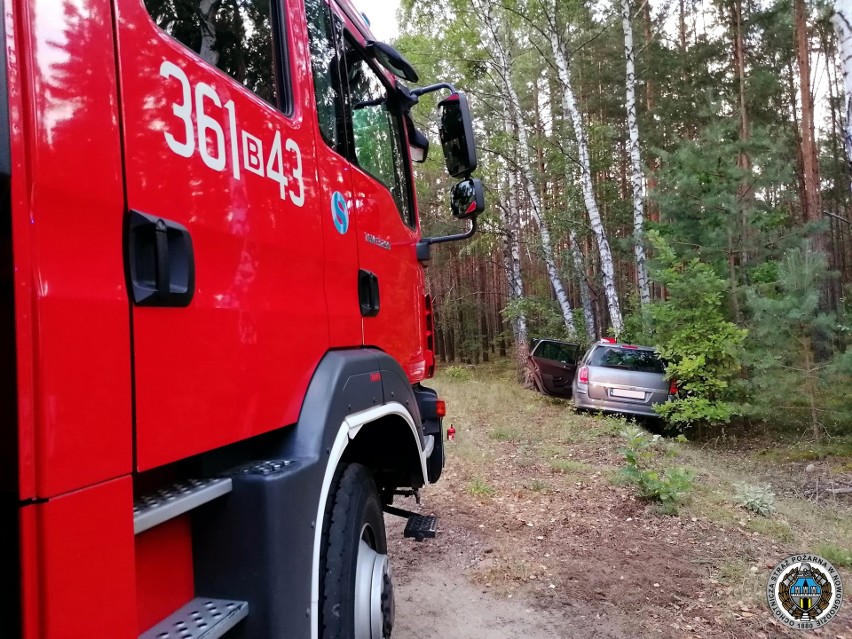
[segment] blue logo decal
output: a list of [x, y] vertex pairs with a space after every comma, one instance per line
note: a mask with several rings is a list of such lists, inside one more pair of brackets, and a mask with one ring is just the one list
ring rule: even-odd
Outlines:
[[340, 234], [346, 234], [349, 226], [349, 213], [347, 205], [343, 195], [339, 192], [334, 192], [332, 199], [332, 215], [335, 226], [337, 230]]

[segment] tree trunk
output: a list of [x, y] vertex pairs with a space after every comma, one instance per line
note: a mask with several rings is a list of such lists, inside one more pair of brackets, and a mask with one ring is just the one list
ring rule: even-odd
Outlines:
[[[647, 181], [647, 193], [651, 195], [647, 201], [648, 209], [648, 220], [653, 223], [660, 223], [660, 216], [659, 207], [653, 198], [656, 187], [656, 179], [655, 174], [659, 169], [660, 163], [658, 157], [652, 157], [648, 154], [646, 160], [648, 170]], [[644, 48], [650, 48], [653, 37], [650, 0], [646, 0], [643, 4], [643, 21], [645, 41]], [[645, 80], [646, 110], [649, 118], [653, 117], [655, 109], [655, 83], [650, 77]]]
[[[739, 141], [745, 145], [750, 139], [750, 128], [747, 105], [746, 86], [745, 55], [743, 28], [742, 0], [734, 0], [731, 9], [731, 25], [733, 41], [734, 64], [738, 82], [738, 93], [740, 124]], [[751, 170], [751, 159], [746, 151], [741, 150], [737, 159], [737, 163], [743, 174], [738, 192], [741, 217], [740, 221], [742, 232], [740, 236], [740, 246], [746, 246], [751, 227], [747, 218], [748, 203], [752, 198], [752, 190], [749, 181], [749, 177]], [[748, 256], [745, 250], [741, 250], [739, 264], [743, 266], [748, 263]]]
[[199, 5], [199, 14], [201, 25], [201, 43], [199, 51], [199, 56], [205, 61], [213, 66], [217, 66], [219, 54], [216, 49], [217, 39], [214, 18], [219, 6], [219, 0], [200, 0]]
[[586, 275], [586, 271], [582, 252], [577, 240], [576, 232], [573, 228], [569, 228], [569, 247], [576, 277], [579, 283], [580, 293], [586, 331], [589, 342], [594, 342], [597, 338], [597, 332], [594, 313], [591, 300], [591, 295]]
[[634, 215], [633, 236], [637, 283], [642, 307], [648, 306], [651, 299], [644, 244], [644, 176], [641, 159], [635, 90], [635, 54], [630, 9], [628, 0], [621, 0], [622, 24], [624, 32], [624, 48], [626, 63], [626, 94], [627, 122], [629, 133], [629, 152], [631, 163], [631, 179]]
[[493, 13], [493, 5], [483, 0], [475, 0], [483, 16], [496, 59], [507, 101], [504, 105], [504, 111], [512, 122], [518, 139], [519, 163], [520, 176], [530, 203], [532, 215], [539, 227], [539, 232], [546, 269], [557, 301], [561, 310], [569, 338], [576, 339], [577, 334], [570, 303], [564, 289], [554, 257], [550, 232], [532, 170], [532, 161], [526, 125], [523, 120], [520, 101], [512, 83], [511, 68], [511, 54], [501, 35]]
[[[810, 87], [811, 78], [810, 73], [809, 39], [808, 35], [805, 4], [804, 0], [794, 0], [794, 17], [797, 57], [800, 81], [801, 125], [805, 193], [806, 199], [803, 205], [805, 222], [817, 223], [822, 220], [819, 171], [815, 133], [813, 103]], [[825, 252], [825, 239], [823, 233], [814, 230], [811, 235], [812, 250]]]
[[[559, 77], [562, 87], [562, 95], [563, 109], [566, 116], [573, 124], [578, 150], [581, 183], [585, 206], [598, 247], [600, 258], [600, 266], [604, 289], [612, 327], [617, 335], [622, 332], [623, 324], [619, 299], [616, 287], [612, 254], [595, 197], [590, 164], [589, 149], [584, 126], [577, 105], [571, 82], [568, 59], [554, 24], [551, 29], [550, 38]], [[555, 3], [551, 0], [549, 7], [552, 16], [556, 16]]]
[[835, 13], [832, 19], [837, 33], [840, 64], [845, 92], [845, 105], [846, 109], [845, 128], [845, 149], [850, 169], [852, 169], [852, 0], [838, 0], [835, 4]]
[[[501, 209], [504, 243], [503, 259], [508, 286], [508, 296], [510, 302], [522, 300], [524, 294], [521, 261], [520, 233], [521, 229], [517, 196], [516, 180], [513, 166], [508, 166], [508, 193], [507, 202]], [[529, 350], [529, 341], [526, 316], [523, 312], [516, 312], [512, 319], [512, 327], [515, 343], [515, 354], [519, 378], [523, 373]], [[507, 132], [511, 132], [511, 123], [506, 118], [505, 125]]]

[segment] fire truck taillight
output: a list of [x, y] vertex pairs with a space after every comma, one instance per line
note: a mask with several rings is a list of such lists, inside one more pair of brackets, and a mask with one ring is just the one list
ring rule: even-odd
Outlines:
[[426, 377], [430, 378], [434, 376], [435, 368], [435, 358], [434, 325], [434, 317], [432, 300], [432, 296], [428, 294], [424, 296], [424, 330], [426, 367]]

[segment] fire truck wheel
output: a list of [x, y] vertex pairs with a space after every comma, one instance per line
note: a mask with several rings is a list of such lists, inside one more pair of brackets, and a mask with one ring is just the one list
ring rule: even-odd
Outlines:
[[323, 555], [321, 563], [321, 601], [322, 605], [321, 634], [322, 639], [388, 639], [391, 635], [394, 618], [394, 600], [383, 515], [378, 491], [371, 472], [359, 463], [340, 466], [335, 475], [336, 490], [329, 496], [324, 522]]

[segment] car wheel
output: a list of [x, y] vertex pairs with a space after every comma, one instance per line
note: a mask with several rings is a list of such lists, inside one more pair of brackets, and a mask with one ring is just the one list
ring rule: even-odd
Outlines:
[[388, 639], [391, 635], [394, 619], [394, 596], [382, 509], [378, 491], [371, 473], [364, 465], [350, 464], [340, 467], [335, 476], [336, 488], [329, 498], [324, 522], [323, 553], [321, 560], [321, 606], [320, 636], [324, 639]]

